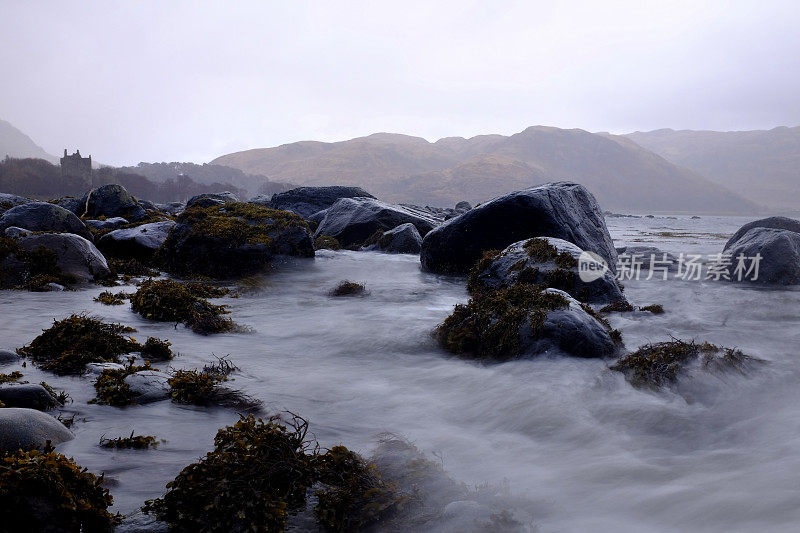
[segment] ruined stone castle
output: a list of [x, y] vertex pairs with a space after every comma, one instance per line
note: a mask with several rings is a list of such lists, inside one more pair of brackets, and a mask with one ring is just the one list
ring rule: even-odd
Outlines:
[[77, 180], [89, 190], [92, 186], [92, 164], [91, 155], [86, 158], [82, 157], [78, 149], [73, 155], [68, 155], [65, 148], [63, 157], [60, 160], [62, 180], [69, 178], [72, 180]]

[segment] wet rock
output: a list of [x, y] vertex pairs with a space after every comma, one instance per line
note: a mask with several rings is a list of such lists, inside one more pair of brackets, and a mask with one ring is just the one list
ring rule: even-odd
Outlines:
[[608, 270], [598, 279], [586, 282], [581, 279], [578, 270], [578, 259], [583, 251], [575, 245], [561, 239], [545, 237], [520, 241], [509, 246], [497, 255], [488, 257], [480, 261], [471, 274], [468, 284], [469, 291], [506, 288], [520, 282], [535, 284], [543, 284], [548, 287], [563, 290], [583, 302], [603, 304], [625, 300], [613, 274]]
[[[309, 217], [332, 206], [338, 200], [342, 198], [354, 198], [361, 197], [374, 199], [375, 197], [359, 187], [337, 186], [329, 186], [325, 187], [301, 187], [280, 193], [274, 194], [266, 205], [271, 208], [293, 212], [305, 218]], [[255, 203], [261, 203], [263, 199], [251, 200]]]
[[472, 207], [470, 203], [465, 201], [459, 201], [455, 206], [455, 211], [462, 213], [469, 211], [473, 208]]
[[4, 213], [7, 210], [16, 206], [25, 204], [33, 202], [33, 200], [15, 195], [6, 193], [0, 193], [0, 214]]
[[124, 381], [128, 385], [136, 403], [141, 404], [151, 403], [169, 398], [170, 387], [167, 382], [168, 376], [163, 372], [148, 370], [133, 373], [125, 377]]
[[137, 222], [148, 218], [146, 210], [133, 198], [123, 186], [118, 184], [107, 184], [90, 191], [80, 200], [86, 208], [82, 215], [89, 218], [106, 217], [122, 217], [132, 222]]
[[81, 197], [66, 196], [59, 199], [54, 203], [59, 206], [64, 208], [75, 214], [77, 216], [82, 216], [85, 211], [85, 195]]
[[179, 215], [162, 248], [165, 269], [177, 275], [203, 275], [220, 279], [225, 279], [258, 272], [268, 266], [276, 255], [287, 255], [301, 257], [314, 257], [313, 240], [307, 224], [299, 215], [246, 203], [234, 202], [223, 205], [204, 208], [196, 207], [190, 208]]
[[32, 231], [21, 228], [14, 226], [6, 228], [4, 233], [6, 237], [17, 239], [23, 237], [28, 236], [33, 234]]
[[84, 282], [106, 277], [110, 275], [110, 270], [103, 254], [89, 241], [77, 235], [69, 233], [46, 233], [44, 234], [36, 234], [23, 238], [18, 241], [21, 248], [31, 251], [43, 248], [56, 253], [56, 265], [60, 268], [62, 273], [73, 276], [79, 281]]
[[181, 202], [172, 202], [170, 203], [164, 203], [154, 204], [157, 210], [170, 215], [177, 215], [185, 209], [185, 204]]
[[89, 227], [96, 230], [113, 230], [130, 223], [127, 219], [120, 217], [115, 217], [104, 220], [98, 220], [90, 219], [85, 221], [85, 224]]
[[406, 223], [385, 232], [377, 239], [377, 243], [366, 248], [370, 250], [377, 250], [389, 253], [397, 253], [418, 254], [421, 248], [422, 238], [414, 225], [410, 223]]
[[141, 225], [134, 228], [114, 230], [101, 237], [98, 242], [98, 248], [104, 253], [114, 257], [123, 258], [131, 258], [149, 261], [166, 240], [170, 230], [174, 227], [176, 222], [168, 220]]
[[187, 202], [185, 208], [187, 209], [191, 207], [207, 207], [223, 205], [229, 202], [238, 202], [239, 200], [234, 194], [228, 191], [213, 193], [205, 193], [191, 197]]
[[402, 224], [409, 223], [413, 224], [421, 235], [425, 235], [438, 224], [438, 220], [431, 216], [413, 212], [406, 207], [388, 204], [372, 198], [344, 198], [338, 200], [327, 211], [316, 232], [316, 236], [327, 235], [335, 238], [344, 246], [360, 245], [377, 231], [384, 231], [392, 229]]
[[552, 352], [587, 358], [607, 357], [615, 353], [620, 342], [619, 333], [614, 331], [589, 308], [584, 306], [565, 292], [555, 289], [540, 290], [534, 286], [526, 284], [517, 284], [505, 289], [477, 293], [466, 305], [456, 306], [453, 312], [437, 330], [437, 335], [440, 345], [451, 352], [465, 357], [500, 361], [533, 356]]
[[[735, 241], [726, 246], [724, 253], [730, 254], [733, 264], [729, 267], [730, 281], [751, 281], [763, 284], [786, 285], [793, 285], [800, 284], [800, 233], [786, 229], [777, 229], [761, 227], [754, 227], [743, 234]], [[752, 260], [758, 253], [761, 257], [758, 267], [758, 279], [752, 279], [755, 273], [748, 275], [744, 271], [740, 280], [736, 270], [739, 256], [744, 256], [747, 268], [752, 264]]]
[[786, 230], [800, 233], [800, 221], [786, 217], [780, 216], [775, 216], [754, 221], [744, 225], [729, 239], [724, 248], [726, 250], [734, 245], [738, 241], [750, 230], [756, 228], [766, 228]]
[[422, 267], [429, 272], [464, 274], [479, 260], [485, 251], [502, 249], [513, 243], [528, 238], [545, 236], [559, 238], [574, 244], [583, 250], [594, 252], [606, 261], [610, 269], [615, 270], [617, 254], [605, 223], [602, 212], [593, 195], [579, 184], [564, 182], [546, 184], [516, 192], [494, 199], [442, 224], [424, 237], [421, 252]]
[[107, 363], [88, 363], [85, 367], [87, 373], [91, 375], [97, 375], [101, 374], [105, 370], [125, 370], [125, 365], [118, 363], [109, 362]]
[[7, 365], [12, 364], [18, 362], [21, 358], [19, 355], [12, 351], [0, 349], [0, 365]]
[[54, 446], [73, 439], [73, 434], [60, 422], [51, 416], [35, 409], [19, 408], [1, 408], [0, 413], [0, 452], [12, 451], [19, 449], [44, 448], [48, 440]]
[[33, 231], [60, 232], [75, 234], [92, 241], [92, 234], [83, 222], [73, 213], [57, 205], [44, 202], [33, 202], [8, 209], [0, 218], [0, 231], [4, 232], [6, 228], [13, 226]]
[[28, 408], [42, 411], [50, 409], [60, 405], [57, 399], [46, 389], [42, 385], [33, 383], [5, 383], [0, 386], [0, 401], [7, 407]]

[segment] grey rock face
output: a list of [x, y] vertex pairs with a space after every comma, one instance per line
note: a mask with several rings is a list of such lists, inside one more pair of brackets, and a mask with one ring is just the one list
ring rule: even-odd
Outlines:
[[332, 206], [338, 200], [342, 198], [354, 198], [361, 197], [374, 199], [375, 197], [359, 187], [337, 186], [329, 186], [325, 187], [301, 187], [273, 195], [267, 204], [263, 204], [263, 198], [251, 200], [251, 202], [267, 206], [274, 209], [290, 211], [307, 218], [316, 213]]
[[102, 216], [109, 217], [122, 217], [133, 222], [137, 222], [144, 219], [148, 216], [144, 208], [136, 201], [133, 198], [123, 186], [116, 184], [107, 184], [87, 192], [82, 201], [85, 208], [84, 216], [93, 218]]
[[435, 218], [416, 213], [402, 206], [388, 204], [372, 198], [345, 198], [337, 200], [327, 211], [316, 232], [316, 236], [327, 235], [334, 237], [344, 246], [359, 245], [379, 230], [386, 231], [405, 223], [412, 223], [421, 235], [427, 234], [438, 222]]
[[35, 409], [19, 408], [2, 408], [0, 412], [0, 451], [13, 451], [20, 449], [44, 448], [48, 440], [54, 446], [73, 439], [73, 435], [66, 427], [53, 417]]
[[464, 274], [480, 259], [484, 251], [495, 249], [500, 250], [513, 243], [527, 238], [545, 236], [559, 238], [572, 243], [584, 250], [596, 253], [606, 261], [611, 269], [615, 271], [617, 254], [605, 223], [602, 212], [593, 195], [578, 183], [558, 182], [519, 191], [494, 199], [442, 224], [424, 237], [421, 254], [422, 267], [429, 272]]
[[0, 232], [9, 227], [14, 226], [33, 231], [63, 232], [75, 234], [92, 241], [92, 234], [82, 221], [73, 213], [57, 205], [41, 202], [33, 202], [9, 209], [0, 218]]
[[556, 350], [575, 357], [590, 358], [608, 357], [616, 353], [617, 347], [614, 342], [607, 327], [583, 309], [577, 301], [564, 291], [546, 288], [545, 292], [557, 293], [565, 298], [569, 303], [568, 308], [550, 311], [545, 318], [543, 328], [536, 336], [531, 333], [529, 320], [524, 324], [520, 334], [523, 353], [529, 355], [539, 355]]
[[389, 253], [397, 253], [418, 254], [421, 248], [422, 238], [414, 225], [410, 223], [405, 223], [385, 232], [384, 233], [376, 246], [379, 250]]
[[[561, 289], [583, 302], [604, 304], [625, 299], [618, 286], [615, 277], [610, 271], [606, 271], [602, 277], [590, 282], [582, 281], [578, 272], [577, 261], [583, 251], [572, 243], [556, 238], [544, 237], [543, 239], [555, 248], [559, 253], [566, 252], [576, 261], [574, 266], [560, 265], [553, 259], [542, 261], [532, 256], [524, 246], [529, 240], [520, 241], [509, 246], [486, 268], [470, 280], [482, 287], [490, 289], [502, 289], [519, 282], [535, 284], [544, 284], [552, 288]], [[566, 276], [566, 271], [572, 275]]]
[[732, 246], [736, 242], [746, 233], [753, 228], [767, 228], [787, 230], [800, 233], [800, 221], [782, 216], [775, 216], [754, 221], [744, 225], [729, 239], [724, 248], [726, 250]]
[[738, 281], [735, 271], [738, 257], [752, 258], [760, 253], [761, 259], [759, 265], [758, 276], [757, 280], [752, 280], [752, 276], [743, 276], [743, 281], [752, 281], [763, 284], [788, 285], [800, 284], [800, 233], [785, 229], [777, 229], [761, 227], [754, 227], [743, 234], [735, 241], [726, 246], [724, 253], [730, 254], [734, 265], [729, 268], [731, 281]]
[[109, 256], [142, 259], [150, 259], [166, 240], [170, 230], [176, 223], [170, 220], [140, 225], [134, 228], [118, 229], [104, 235], [98, 240], [98, 248]]
[[34, 383], [5, 383], [0, 386], [0, 399], [6, 407], [14, 407], [35, 409], [42, 411], [50, 409], [60, 405], [56, 398], [46, 389], [42, 385]]
[[77, 235], [68, 233], [46, 233], [44, 234], [36, 234], [20, 239], [19, 243], [22, 248], [29, 251], [35, 250], [41, 247], [56, 253], [57, 258], [56, 263], [63, 273], [72, 275], [79, 281], [85, 282], [110, 275], [110, 270], [104, 256], [91, 242]]
[[134, 396], [134, 401], [139, 404], [145, 404], [166, 399], [169, 395], [170, 388], [167, 382], [168, 377], [164, 372], [152, 371], [140, 371], [125, 377], [124, 382], [129, 385], [130, 390]]
[[90, 219], [85, 221], [85, 224], [89, 227], [96, 230], [116, 229], [124, 225], [129, 224], [129, 221], [124, 218], [120, 217], [115, 217], [104, 220], [96, 220]]
[[210, 207], [216, 205], [222, 205], [228, 202], [238, 202], [239, 200], [234, 194], [228, 191], [213, 193], [206, 193], [194, 196], [187, 201], [186, 206], [187, 209], [191, 207]]

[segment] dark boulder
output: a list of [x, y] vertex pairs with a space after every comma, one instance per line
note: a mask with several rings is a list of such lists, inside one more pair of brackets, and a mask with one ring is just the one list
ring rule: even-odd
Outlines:
[[1, 408], [0, 413], [0, 452], [12, 452], [18, 449], [44, 448], [48, 441], [54, 446], [73, 439], [73, 434], [60, 422], [51, 416], [35, 409], [19, 408]]
[[380, 251], [388, 253], [397, 253], [418, 254], [421, 247], [422, 238], [414, 225], [410, 223], [406, 223], [397, 227], [382, 233], [383, 234], [373, 236], [375, 242], [363, 248], [364, 250], [373, 251]]
[[143, 260], [150, 260], [166, 240], [169, 232], [176, 223], [170, 220], [166, 220], [141, 225], [133, 228], [119, 229], [110, 232], [102, 236], [98, 241], [98, 248], [106, 255], [119, 258], [133, 258]]
[[8, 209], [0, 218], [0, 232], [4, 232], [6, 228], [13, 226], [34, 231], [57, 232], [72, 233], [92, 241], [92, 234], [83, 222], [73, 213], [57, 205], [44, 202], [33, 202]]
[[54, 253], [56, 257], [56, 265], [63, 274], [73, 276], [76, 280], [85, 282], [110, 276], [110, 270], [103, 254], [89, 241], [77, 235], [66, 233], [45, 233], [32, 235], [18, 239], [19, 246], [29, 252], [43, 248]]
[[229, 202], [238, 202], [239, 200], [234, 194], [228, 191], [213, 193], [206, 193], [194, 196], [189, 199], [186, 204], [185, 208], [196, 207], [209, 207], [222, 205]]
[[148, 218], [146, 210], [133, 198], [123, 186], [118, 184], [106, 184], [90, 191], [82, 198], [81, 202], [84, 206], [83, 216], [87, 218], [110, 217], [122, 217], [132, 222], [137, 222]]
[[67, 196], [59, 198], [55, 203], [60, 206], [68, 210], [73, 213], [77, 216], [82, 216], [85, 211], [85, 204], [86, 194], [82, 197]]
[[384, 231], [392, 229], [402, 224], [409, 223], [413, 224], [421, 235], [425, 235], [439, 223], [433, 216], [426, 216], [421, 213], [415, 213], [403, 206], [388, 204], [372, 198], [344, 198], [336, 201], [327, 211], [316, 232], [316, 236], [327, 235], [335, 238], [344, 246], [360, 245], [378, 231]]
[[571, 243], [560, 239], [545, 237], [520, 241], [511, 245], [498, 254], [488, 255], [476, 265], [469, 278], [468, 287], [471, 292], [488, 289], [493, 290], [509, 287], [517, 283], [543, 284], [548, 287], [562, 290], [581, 301], [589, 303], [605, 304], [613, 302], [625, 301], [613, 274], [607, 270], [597, 279], [583, 282], [578, 270], [578, 260], [583, 250]]
[[[730, 281], [750, 281], [763, 284], [790, 285], [800, 284], [800, 233], [786, 229], [777, 229], [762, 227], [754, 227], [743, 234], [734, 242], [729, 242], [724, 251], [725, 254], [730, 254], [732, 264], [729, 268]], [[757, 279], [753, 279], [755, 272], [749, 275], [743, 270], [741, 278], [737, 272], [738, 259], [741, 255], [745, 260], [745, 268], [749, 268], [758, 254], [761, 258], [758, 264], [758, 274]]]
[[6, 407], [28, 408], [43, 411], [51, 409], [62, 404], [41, 384], [29, 383], [5, 383], [0, 386], [0, 401]]
[[780, 216], [775, 216], [762, 219], [751, 222], [744, 225], [729, 239], [724, 248], [726, 250], [729, 248], [750, 230], [754, 228], [766, 228], [786, 230], [800, 233], [800, 221], [786, 217]]
[[339, 186], [328, 186], [324, 187], [301, 187], [275, 194], [271, 198], [267, 206], [274, 209], [289, 211], [308, 218], [313, 214], [331, 207], [338, 200], [342, 198], [354, 198], [361, 197], [374, 199], [375, 197], [359, 187]]
[[527, 238], [543, 236], [559, 238], [572, 243], [584, 250], [596, 253], [607, 262], [609, 268], [615, 272], [617, 254], [605, 223], [602, 212], [592, 194], [579, 184], [564, 182], [543, 185], [499, 197], [446, 222], [426, 235], [423, 241], [421, 256], [422, 265], [425, 270], [438, 273], [464, 274], [479, 260], [486, 250], [500, 250], [513, 243]]
[[177, 217], [177, 223], [170, 231], [158, 256], [167, 271], [182, 276], [207, 276], [219, 279], [226, 279], [255, 273], [267, 267], [276, 255], [285, 255], [301, 257], [314, 257], [313, 240], [306, 221], [296, 214], [247, 203], [232, 202], [221, 205], [188, 208]]

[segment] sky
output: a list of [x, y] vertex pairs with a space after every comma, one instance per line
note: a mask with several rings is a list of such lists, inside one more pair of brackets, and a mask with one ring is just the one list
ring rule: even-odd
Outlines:
[[134, 164], [140, 161], [208, 161], [225, 153], [304, 140], [336, 141], [384, 131], [417, 135], [432, 141], [442, 137], [519, 132], [531, 124], [619, 133], [660, 128], [738, 130], [800, 125], [800, 4], [795, 1], [507, 1], [280, 1], [120, 1], [82, 2], [0, 0], [0, 114], [53, 155], [76, 148], [107, 164]]

